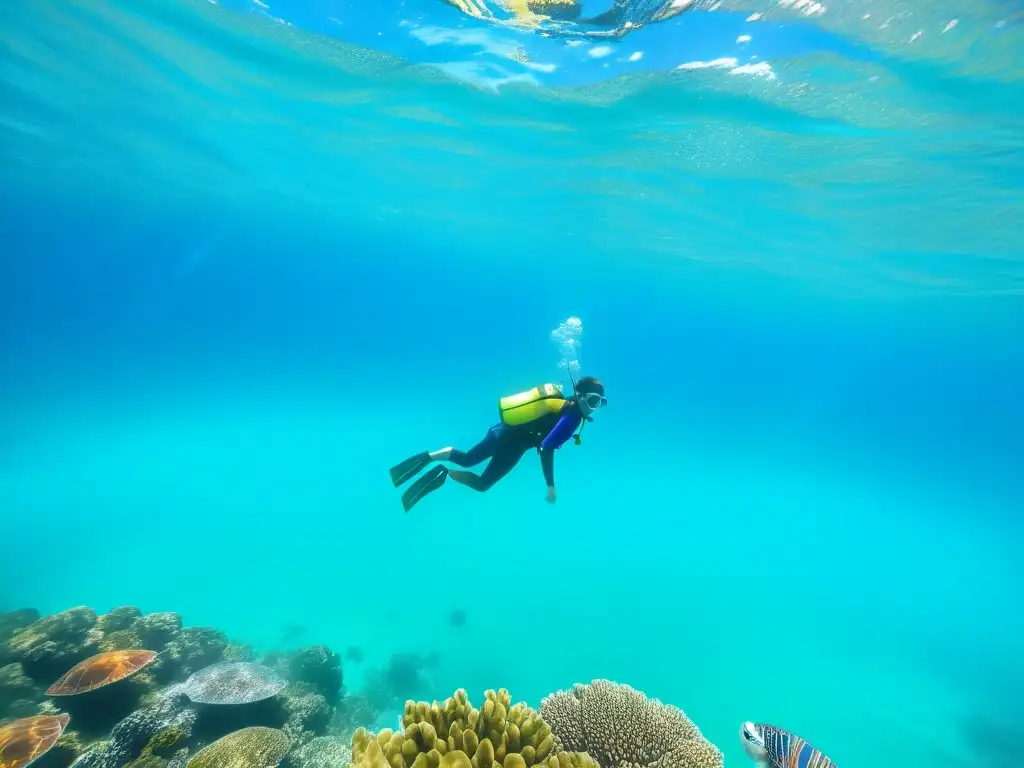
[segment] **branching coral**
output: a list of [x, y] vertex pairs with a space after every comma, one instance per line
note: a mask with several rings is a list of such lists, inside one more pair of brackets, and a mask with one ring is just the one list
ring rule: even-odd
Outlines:
[[557, 750], [586, 751], [604, 768], [722, 768], [723, 762], [722, 753], [706, 739], [681, 710], [652, 699], [626, 685], [604, 680], [594, 680], [589, 685], [577, 684], [569, 691], [558, 691], [541, 701], [540, 714], [551, 727]]
[[388, 728], [375, 735], [361, 728], [354, 733], [352, 740], [353, 768], [534, 768], [599, 768], [588, 755], [555, 750], [551, 730], [537, 712], [520, 702], [512, 707], [508, 690], [487, 691], [482, 709], [473, 709], [464, 689], [460, 689], [443, 704], [407, 701], [401, 722], [404, 730], [393, 732]]

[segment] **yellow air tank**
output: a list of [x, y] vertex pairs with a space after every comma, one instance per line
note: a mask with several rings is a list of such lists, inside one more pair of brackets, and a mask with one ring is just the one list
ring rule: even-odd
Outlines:
[[559, 412], [566, 401], [559, 386], [552, 384], [544, 384], [524, 392], [501, 398], [499, 402], [499, 410], [502, 422], [507, 425], [512, 426], [527, 424], [546, 415]]

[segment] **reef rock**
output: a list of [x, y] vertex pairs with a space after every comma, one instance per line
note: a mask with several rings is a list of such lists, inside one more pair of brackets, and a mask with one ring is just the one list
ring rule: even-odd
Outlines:
[[183, 625], [181, 616], [177, 613], [167, 612], [160, 612], [142, 616], [133, 622], [129, 627], [138, 635], [143, 647], [160, 652], [164, 650], [170, 642], [174, 640], [182, 630]]
[[223, 654], [223, 660], [233, 662], [251, 662], [255, 660], [255, 653], [251, 647], [243, 644], [235, 643], [229, 643], [225, 648]]
[[331, 733], [341, 739], [346, 743], [350, 743], [352, 735], [359, 727], [370, 729], [378, 722], [380, 714], [368, 697], [362, 694], [345, 693], [336, 708], [330, 728]]
[[36, 713], [36, 709], [43, 696], [43, 687], [35, 683], [24, 674], [24, 669], [20, 663], [12, 663], [0, 668], [0, 720], [27, 717]]
[[[44, 756], [39, 759], [37, 763], [33, 763], [33, 768], [65, 768], [73, 763], [87, 749], [87, 744], [79, 734], [66, 729], [51, 750]], [[45, 705], [40, 709], [49, 714], [57, 714], [56, 709], [50, 709]]]
[[118, 631], [127, 630], [142, 617], [142, 613], [138, 608], [130, 606], [125, 606], [114, 609], [106, 614], [99, 616], [96, 623], [96, 629], [105, 634]]
[[21, 629], [0, 645], [0, 666], [20, 661], [26, 676], [37, 682], [47, 684], [58, 678], [71, 667], [96, 652], [97, 648], [89, 634], [97, 620], [96, 613], [88, 607], [78, 607], [44, 617]]
[[38, 611], [34, 609], [22, 609], [9, 612], [0, 612], [0, 643], [5, 642], [22, 629], [39, 620], [40, 616]]
[[287, 717], [281, 729], [291, 737], [293, 745], [304, 745], [315, 737], [325, 733], [331, 721], [333, 710], [324, 697], [313, 690], [306, 684], [297, 683], [291, 685], [283, 694], [283, 708]]
[[[224, 632], [208, 627], [183, 628], [166, 645], [159, 665], [153, 672], [154, 678], [161, 683], [181, 681], [198, 671], [222, 660], [228, 644]], [[145, 646], [158, 650], [155, 646]]]
[[282, 768], [345, 768], [351, 764], [352, 753], [350, 745], [338, 738], [326, 737], [318, 737], [291, 752], [282, 764]]
[[334, 708], [340, 699], [343, 680], [341, 656], [324, 645], [314, 645], [283, 654], [270, 654], [264, 662], [276, 668], [291, 682], [308, 684]]
[[172, 752], [191, 736], [197, 713], [188, 708], [188, 700], [178, 691], [170, 689], [156, 697], [152, 706], [135, 711], [116, 725], [111, 732], [110, 739], [103, 745], [84, 754], [73, 764], [73, 768], [123, 768], [133, 761], [146, 756], [157, 757], [159, 752]]
[[126, 606], [117, 608], [106, 614], [99, 616], [94, 627], [90, 630], [88, 638], [91, 644], [103, 652], [121, 650], [137, 650], [145, 648], [138, 633], [131, 628], [141, 616], [141, 611], [134, 607]]

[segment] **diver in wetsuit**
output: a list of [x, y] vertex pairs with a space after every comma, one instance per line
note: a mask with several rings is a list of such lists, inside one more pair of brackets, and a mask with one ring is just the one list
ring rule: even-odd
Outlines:
[[426, 495], [442, 486], [448, 478], [480, 492], [486, 491], [510, 472], [530, 448], [538, 450], [547, 487], [547, 502], [554, 503], [557, 499], [554, 478], [553, 452], [573, 436], [578, 446], [583, 423], [592, 421], [592, 414], [607, 404], [604, 387], [595, 377], [587, 376], [575, 382], [573, 395], [566, 399], [558, 386], [547, 384], [499, 400], [500, 423], [490, 428], [481, 442], [466, 452], [449, 447], [435, 451], [420, 453], [390, 469], [393, 485], [398, 487], [435, 462], [449, 462], [464, 468], [471, 467], [487, 459], [491, 459], [481, 474], [438, 466], [431, 468], [403, 493], [402, 502], [406, 513]]

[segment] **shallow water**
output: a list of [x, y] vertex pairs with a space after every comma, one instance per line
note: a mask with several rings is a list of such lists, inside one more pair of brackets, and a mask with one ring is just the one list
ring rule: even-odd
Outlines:
[[[677, 34], [671, 65], [611, 75], [565, 64], [575, 48], [429, 8], [394, 8], [354, 31], [326, 22], [351, 6], [223, 7], [208, 2], [43, 0], [0, 7], [0, 208], [3, 378], [0, 405], [0, 609], [136, 606], [219, 627], [242, 640], [270, 647], [295, 623], [307, 641], [365, 648], [367, 663], [346, 665], [346, 687], [396, 652], [439, 653], [427, 697], [502, 686], [535, 705], [545, 693], [596, 677], [614, 678], [683, 708], [734, 765], [746, 764], [736, 733], [742, 720], [769, 721], [807, 737], [841, 766], [1004, 768], [1019, 730], [1021, 542], [1024, 358], [1021, 31], [1005, 3], [977, 5], [950, 30], [941, 6], [889, 3], [886, 28], [866, 25], [850, 3], [801, 22], [802, 47], [768, 24], [784, 8], [729, 3], [629, 34], [622, 52]], [[493, 421], [495, 398], [563, 375], [549, 333], [570, 314], [583, 318], [582, 367], [606, 381], [612, 406], [556, 458], [560, 500], [549, 509], [533, 456], [487, 495], [447, 487], [405, 517], [385, 475], [387, 467], [421, 449], [473, 444]], [[729, 22], [774, 34], [780, 56], [753, 62], [692, 32], [729, 9], [743, 12]], [[534, 62], [561, 61], [551, 75], [501, 57], [511, 38]], [[467, 612], [464, 628], [447, 621], [453, 608]]]

